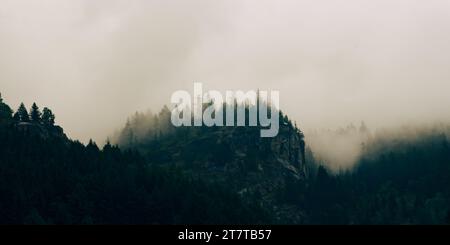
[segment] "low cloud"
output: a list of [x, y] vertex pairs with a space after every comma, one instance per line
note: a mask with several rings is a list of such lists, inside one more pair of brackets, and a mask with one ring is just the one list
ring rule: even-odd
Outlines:
[[137, 110], [144, 111], [150, 108], [156, 111], [164, 104], [170, 103], [170, 94], [177, 89], [191, 90], [194, 82], [204, 82], [205, 89], [226, 90], [251, 89], [280, 90], [280, 107], [304, 129], [325, 128], [363, 120], [375, 127], [393, 126], [410, 122], [423, 122], [450, 119], [449, 109], [450, 71], [450, 19], [448, 12], [450, 6], [447, 1], [386, 0], [378, 1], [348, 1], [341, 3], [334, 1], [273, 1], [261, 0], [227, 1], [193, 1], [171, 0], [167, 1], [45, 0], [5, 0], [0, 7], [0, 88], [6, 101], [15, 107], [23, 100], [29, 107], [33, 101], [53, 108], [59, 122], [71, 137], [86, 141], [91, 137], [100, 141], [125, 122], [127, 116]]

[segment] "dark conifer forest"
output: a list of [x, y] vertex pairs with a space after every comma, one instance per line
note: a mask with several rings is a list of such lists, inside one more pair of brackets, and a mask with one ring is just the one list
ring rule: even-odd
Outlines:
[[365, 143], [362, 155], [352, 169], [338, 172], [332, 171], [321, 161], [315, 158], [314, 152], [308, 146], [308, 139], [293, 121], [281, 112], [280, 134], [274, 138], [259, 138], [259, 127], [209, 127], [174, 128], [169, 121], [170, 113], [166, 107], [159, 114], [137, 114], [129, 120], [122, 130], [103, 146], [99, 146], [93, 141], [83, 144], [66, 136], [62, 127], [56, 125], [57, 118], [50, 108], [41, 108], [34, 102], [29, 110], [23, 103], [14, 112], [0, 97], [0, 224], [7, 224], [450, 224], [450, 147], [448, 136], [450, 131], [448, 126], [419, 131], [411, 129], [416, 137], [374, 137]]

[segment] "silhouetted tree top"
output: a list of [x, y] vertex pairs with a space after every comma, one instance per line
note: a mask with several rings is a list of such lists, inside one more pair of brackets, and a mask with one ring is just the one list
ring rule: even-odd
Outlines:
[[42, 115], [42, 122], [44, 125], [48, 125], [53, 126], [55, 123], [55, 116], [49, 108], [45, 107], [44, 107]]
[[12, 120], [16, 122], [31, 122], [37, 124], [41, 124], [45, 126], [55, 126], [55, 116], [49, 108], [44, 107], [42, 113], [36, 103], [33, 103], [29, 113], [25, 106], [22, 102], [15, 113], [6, 103], [4, 103], [0, 92], [0, 120], [4, 121], [5, 120]]
[[90, 139], [88, 144], [87, 144], [86, 148], [91, 151], [98, 152], [99, 150], [99, 149], [96, 143], [91, 139]]
[[103, 151], [104, 151], [106, 152], [111, 150], [112, 148], [112, 146], [110, 142], [109, 138], [108, 138], [105, 145], [103, 147]]
[[12, 118], [12, 114], [13, 112], [9, 106], [7, 104], [3, 103], [3, 100], [0, 92], [0, 120], [10, 120]]
[[368, 133], [368, 131], [369, 131], [367, 126], [366, 125], [364, 121], [362, 121], [360, 127], [359, 131], [361, 132], [359, 133]]
[[40, 123], [41, 121], [41, 113], [38, 106], [37, 107], [36, 103], [33, 103], [32, 107], [31, 108], [30, 113], [31, 121], [35, 123]]
[[14, 116], [14, 120], [15, 119], [21, 122], [29, 122], [30, 120], [30, 118], [27, 110], [24, 104], [22, 102], [19, 107]]

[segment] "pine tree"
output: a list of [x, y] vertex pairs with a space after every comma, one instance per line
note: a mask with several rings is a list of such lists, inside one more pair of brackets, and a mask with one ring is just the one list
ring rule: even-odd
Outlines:
[[88, 145], [87, 143], [86, 150], [87, 148], [88, 152], [93, 153], [98, 153], [99, 151], [99, 149], [96, 143], [91, 139], [90, 138]]
[[24, 104], [22, 103], [21, 103], [15, 115], [14, 116], [15, 119], [21, 122], [29, 122], [30, 120], [30, 118], [27, 110]]
[[5, 120], [10, 120], [12, 117], [12, 111], [10, 107], [7, 104], [3, 103], [3, 100], [0, 92], [0, 121]]
[[362, 120], [361, 125], [359, 129], [359, 131], [361, 134], [365, 134], [369, 132], [367, 131], [369, 131], [367, 126], [366, 125], [364, 121], [363, 122]]
[[55, 117], [51, 110], [49, 108], [45, 107], [43, 110], [42, 117], [42, 121], [44, 125], [48, 125], [53, 126], [55, 123]]
[[35, 104], [37, 103], [33, 103], [33, 104], [30, 111], [31, 121], [35, 123], [40, 123], [41, 121], [41, 112], [39, 111], [39, 107]]
[[106, 143], [103, 148], [104, 153], [105, 152], [107, 152], [111, 151], [112, 147], [112, 145], [111, 145], [109, 137], [108, 137], [106, 141]]

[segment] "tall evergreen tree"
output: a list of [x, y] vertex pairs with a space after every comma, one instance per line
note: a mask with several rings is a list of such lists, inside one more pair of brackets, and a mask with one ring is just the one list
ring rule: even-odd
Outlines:
[[359, 130], [361, 134], [365, 134], [369, 132], [367, 131], [369, 131], [367, 126], [366, 125], [364, 121], [362, 121], [360, 126]]
[[55, 116], [49, 108], [45, 107], [44, 107], [42, 115], [42, 121], [44, 125], [49, 125], [51, 126], [55, 124]]
[[39, 107], [35, 104], [37, 103], [33, 103], [33, 104], [30, 111], [31, 121], [35, 123], [40, 123], [41, 121], [41, 112], [39, 111]]
[[125, 133], [127, 135], [125, 136], [128, 144], [131, 146], [135, 144], [135, 135], [132, 127], [131, 126], [130, 122], [128, 121], [127, 121]]
[[29, 122], [30, 120], [30, 118], [27, 110], [24, 104], [22, 102], [19, 107], [14, 116], [15, 119], [21, 122]]
[[7, 104], [3, 103], [3, 100], [0, 92], [0, 121], [6, 120], [10, 120], [12, 116], [12, 111], [10, 107]]

